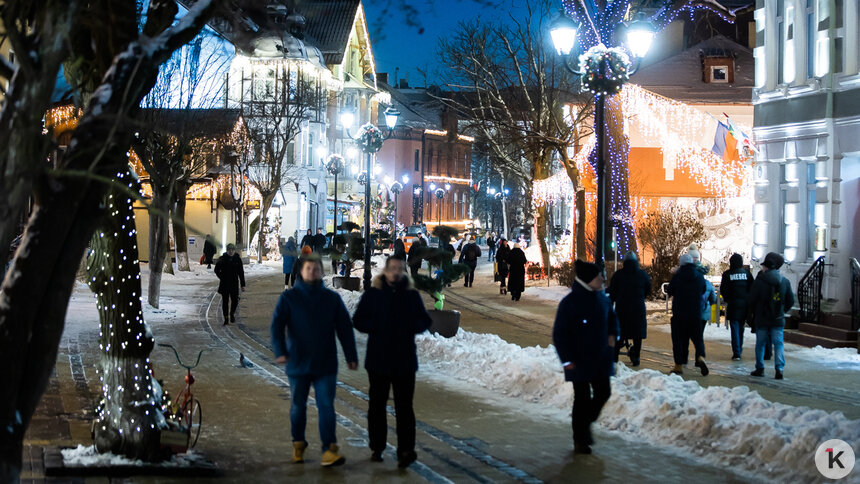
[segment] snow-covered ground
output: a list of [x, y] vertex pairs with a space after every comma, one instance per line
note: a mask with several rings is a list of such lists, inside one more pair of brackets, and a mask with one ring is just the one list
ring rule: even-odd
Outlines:
[[63, 456], [64, 466], [69, 467], [133, 466], [136, 467], [157, 465], [159, 467], [171, 468], [188, 467], [207, 462], [202, 456], [193, 451], [183, 454], [178, 454], [171, 457], [171, 459], [157, 464], [143, 462], [143, 461], [115, 455], [111, 453], [107, 453], [101, 454], [97, 452], [94, 446], [84, 446], [79, 444], [76, 448], [62, 449], [61, 452]]
[[[854, 443], [860, 442], [860, 421], [847, 419], [841, 412], [828, 412], [770, 402], [744, 386], [730, 388], [717, 386], [704, 388], [694, 381], [687, 381], [676, 375], [669, 376], [652, 370], [633, 371], [620, 364], [612, 383], [612, 395], [598, 422], [601, 427], [635, 441], [651, 443], [679, 449], [707, 461], [761, 477], [765, 475], [780, 481], [805, 481], [819, 478], [811, 459], [818, 444], [833, 437]], [[529, 402], [538, 402], [567, 412], [572, 402], [572, 386], [566, 382], [553, 346], [524, 348], [508, 343], [496, 335], [476, 334], [461, 330], [456, 337], [448, 339], [427, 334], [418, 337], [419, 357], [425, 372], [440, 373], [461, 381]], [[853, 482], [860, 482], [860, 476], [855, 474]]]

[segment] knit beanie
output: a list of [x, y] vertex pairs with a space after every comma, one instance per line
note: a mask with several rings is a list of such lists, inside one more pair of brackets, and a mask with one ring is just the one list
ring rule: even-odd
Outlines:
[[575, 268], [576, 277], [578, 278], [586, 284], [590, 282], [594, 279], [600, 274], [600, 270], [598, 266], [592, 263], [587, 262], [580, 260], [576, 260], [574, 264]]

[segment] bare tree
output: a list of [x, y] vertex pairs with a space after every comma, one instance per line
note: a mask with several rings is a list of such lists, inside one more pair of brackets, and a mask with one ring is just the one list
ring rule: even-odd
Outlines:
[[649, 247], [653, 253], [652, 272], [652, 280], [655, 288], [659, 288], [662, 283], [668, 281], [671, 276], [671, 268], [677, 265], [678, 258], [686, 247], [693, 242], [700, 243], [705, 236], [704, 225], [698, 220], [695, 211], [684, 209], [676, 204], [671, 205], [649, 213], [641, 223], [638, 229], [639, 238], [644, 246]]
[[264, 66], [255, 75], [254, 84], [251, 88], [251, 99], [243, 101], [242, 108], [243, 114], [248, 124], [250, 138], [253, 145], [255, 158], [248, 168], [249, 181], [259, 192], [261, 197], [259, 227], [259, 245], [258, 262], [262, 263], [265, 250], [265, 234], [269, 210], [277, 193], [288, 183], [295, 183], [302, 171], [297, 163], [293, 142], [312, 115], [319, 110], [324, 97], [318, 82], [306, 77], [302, 70], [288, 61]]
[[[578, 168], [569, 155], [569, 150], [592, 131], [582, 122], [590, 116], [591, 97], [577, 94], [576, 78], [566, 70], [544, 37], [545, 25], [555, 7], [550, 0], [528, 3], [525, 18], [511, 18], [507, 24], [486, 23], [480, 19], [462, 23], [450, 39], [441, 41], [438, 49], [442, 64], [450, 67], [443, 75], [447, 87], [458, 94], [444, 97], [445, 102], [464, 115], [471, 129], [486, 141], [492, 156], [512, 178], [526, 181], [523, 187], [529, 195], [533, 181], [551, 177], [551, 164], [554, 157], [560, 160], [572, 182], [577, 195], [577, 202], [584, 201], [584, 193]], [[547, 205], [538, 203], [535, 208], [537, 234], [545, 267], [549, 265], [549, 253], [546, 243]], [[584, 231], [584, 213], [581, 209], [576, 230]]]
[[[33, 196], [34, 206], [11, 267], [0, 288], [0, 384], [5, 396], [0, 402], [0, 419], [5, 431], [0, 433], [0, 482], [17, 482], [20, 476], [24, 435], [54, 367], [67, 307], [81, 255], [104, 216], [117, 216], [105, 208], [105, 197], [109, 186], [124, 186], [120, 179], [127, 170], [129, 148], [135, 130], [129, 120], [138, 115], [139, 103], [155, 82], [159, 66], [178, 48], [195, 37], [218, 6], [214, 0], [200, 0], [177, 22], [177, 4], [171, 0], [150, 0], [144, 23], [135, 0], [48, 1], [38, 2], [23, 0], [2, 3], [2, 18], [7, 36], [15, 47], [17, 65], [4, 58], [0, 64], [0, 74], [10, 82], [0, 119], [7, 142], [0, 145], [0, 166], [5, 187], [13, 173], [26, 189], [9, 196], [11, 218], [2, 217], [0, 234], [9, 234], [29, 196]], [[42, 127], [33, 121], [45, 115], [49, 99], [43, 88], [44, 79], [54, 83], [60, 62], [66, 62], [67, 72], [86, 95], [86, 106], [78, 123], [70, 135], [67, 149], [54, 168], [44, 162]], [[133, 405], [134, 392], [128, 391], [129, 379], [122, 386], [103, 389], [124, 405]], [[121, 344], [102, 347], [115, 366], [127, 360]], [[141, 291], [138, 278], [126, 279], [120, 290], [132, 295]], [[102, 324], [122, 316], [115, 311], [102, 313]], [[125, 377], [145, 378], [148, 370], [140, 368]], [[126, 416], [117, 416], [120, 429]]]

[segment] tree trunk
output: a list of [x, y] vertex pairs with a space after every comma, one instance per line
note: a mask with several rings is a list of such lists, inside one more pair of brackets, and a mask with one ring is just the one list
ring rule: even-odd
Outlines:
[[262, 264], [266, 249], [265, 241], [266, 239], [266, 228], [268, 217], [268, 212], [274, 200], [275, 194], [274, 193], [262, 195], [260, 218], [259, 234], [258, 263]]
[[[629, 141], [623, 132], [623, 107], [617, 96], [607, 98], [606, 103], [607, 143], [606, 172], [609, 177], [607, 186], [608, 190], [607, 196], [606, 225], [607, 238], [611, 237], [611, 227], [617, 227], [617, 245], [615, 251], [623, 254], [628, 251], [636, 251], [637, 247], [635, 236], [635, 228], [633, 222], [629, 199], [629, 186], [628, 163]], [[613, 157], [613, 152], [619, 156]]]
[[176, 200], [174, 207], [174, 218], [178, 223], [173, 224], [173, 228], [176, 253], [177, 267], [179, 271], [191, 271], [189, 262], [188, 251], [188, 243], [187, 232], [185, 224], [186, 196], [186, 190], [180, 188]]
[[234, 211], [235, 239], [237, 248], [247, 248], [244, 242], [244, 236], [243, 229], [244, 231], [243, 215], [241, 206]]
[[159, 308], [160, 287], [164, 264], [169, 246], [169, 240], [168, 219], [166, 215], [169, 211], [170, 191], [153, 184], [152, 208], [156, 211], [150, 211], [149, 222], [150, 226], [149, 239], [149, 265], [150, 273], [148, 287], [148, 304], [154, 308]]
[[[157, 460], [160, 456], [160, 429], [166, 425], [159, 410], [160, 398], [156, 399], [148, 357], [153, 347], [153, 339], [143, 319], [140, 295], [141, 289], [133, 209], [127, 197], [114, 192], [105, 197], [109, 215], [105, 217], [102, 229], [92, 240], [87, 272], [89, 286], [97, 296], [100, 325], [99, 347], [102, 352], [99, 364], [102, 398], [94, 425], [95, 441], [96, 450], [148, 461]], [[130, 173], [124, 176], [130, 180]]]
[[511, 235], [509, 231], [508, 222], [506, 203], [505, 186], [505, 180], [503, 175], [501, 178], [501, 206], [504, 235], [506, 238]]
[[586, 233], [586, 205], [585, 190], [580, 188], [580, 189], [576, 191], [575, 206], [576, 221], [575, 222], [575, 242], [576, 258], [582, 260], [587, 260]]
[[[550, 256], [547, 243], [547, 230], [548, 204], [544, 203], [536, 208], [534, 216], [534, 225], [536, 229], [540, 249], [543, 268], [549, 272]], [[541, 153], [541, 157], [535, 161], [533, 172], [534, 175], [533, 180], [536, 182], [548, 178], [550, 174], [551, 155], [551, 151], [545, 151]], [[525, 199], [531, 200], [531, 195]]]

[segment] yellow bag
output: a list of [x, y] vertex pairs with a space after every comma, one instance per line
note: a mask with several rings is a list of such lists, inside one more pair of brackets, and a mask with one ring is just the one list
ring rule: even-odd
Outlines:
[[714, 304], [710, 306], [710, 322], [714, 323], [718, 323], [719, 321], [719, 306], [716, 304]]

